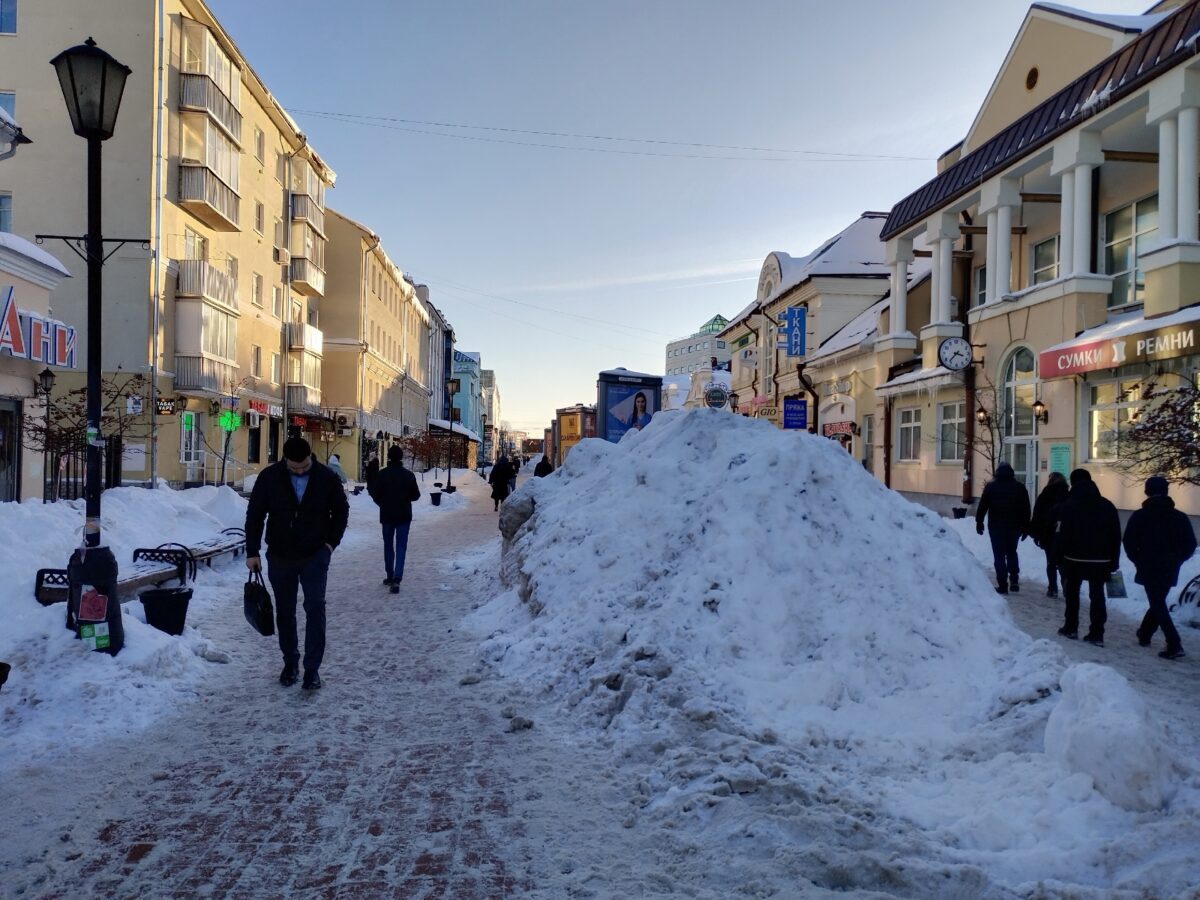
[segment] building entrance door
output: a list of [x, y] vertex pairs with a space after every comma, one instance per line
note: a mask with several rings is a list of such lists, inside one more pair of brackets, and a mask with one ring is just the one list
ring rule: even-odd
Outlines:
[[1016, 480], [1024, 485], [1032, 503], [1037, 494], [1037, 440], [1015, 439], [1006, 439], [1002, 448], [1001, 458], [1012, 466]]
[[21, 407], [19, 401], [0, 398], [0, 502], [19, 500], [20, 470], [20, 419]]

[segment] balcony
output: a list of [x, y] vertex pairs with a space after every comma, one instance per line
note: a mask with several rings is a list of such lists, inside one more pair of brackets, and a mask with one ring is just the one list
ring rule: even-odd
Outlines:
[[175, 359], [174, 387], [176, 391], [203, 391], [218, 394], [228, 391], [230, 386], [238, 383], [238, 366], [201, 356], [185, 356], [176, 354]]
[[234, 105], [208, 76], [203, 74], [180, 73], [180, 108], [184, 110], [194, 110], [204, 112], [234, 140], [237, 144], [241, 145], [242, 116]]
[[180, 165], [179, 204], [218, 231], [239, 231], [240, 199], [236, 192], [223, 183], [208, 167], [199, 162], [184, 160]]
[[215, 267], [205, 260], [176, 260], [179, 272], [176, 290], [176, 298], [188, 298], [205, 299], [222, 306], [233, 312], [238, 312], [239, 307], [238, 288], [236, 280], [229, 274]]
[[321, 393], [320, 389], [301, 384], [290, 383], [286, 385], [287, 405], [289, 413], [319, 413], [321, 406]]
[[291, 197], [291, 213], [293, 222], [306, 222], [319, 234], [325, 238], [325, 214], [318, 202], [307, 194], [293, 193]]
[[290, 274], [293, 287], [297, 292], [309, 296], [323, 296], [325, 288], [325, 273], [313, 262], [309, 258], [293, 256], [290, 263]]
[[317, 328], [306, 323], [289, 323], [287, 327], [288, 333], [288, 344], [290, 350], [306, 351], [317, 356], [321, 356], [323, 351], [323, 333]]

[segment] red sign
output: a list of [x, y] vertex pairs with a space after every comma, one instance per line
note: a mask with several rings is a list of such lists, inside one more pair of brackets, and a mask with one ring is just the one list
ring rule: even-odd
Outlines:
[[854, 422], [845, 422], [825, 423], [822, 427], [822, 434], [826, 437], [833, 437], [839, 435], [853, 435]]
[[79, 610], [77, 617], [78, 621], [95, 622], [101, 622], [106, 620], [108, 597], [98, 592], [94, 586], [88, 585], [83, 585], [81, 595]]
[[76, 337], [76, 328], [27, 310], [19, 310], [16, 305], [14, 288], [10, 286], [0, 290], [0, 354], [58, 366], [75, 368]]
[[1126, 359], [1124, 337], [1114, 340], [1103, 339], [1072, 345], [1061, 349], [1044, 351], [1039, 356], [1039, 372], [1042, 379], [1061, 377], [1078, 373], [1116, 367], [1125, 363]]

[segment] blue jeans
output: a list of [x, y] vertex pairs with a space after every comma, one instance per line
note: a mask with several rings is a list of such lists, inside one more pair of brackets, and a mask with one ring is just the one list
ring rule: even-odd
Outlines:
[[289, 559], [275, 557], [268, 553], [267, 560], [268, 577], [275, 595], [277, 631], [280, 648], [286, 664], [299, 662], [296, 609], [299, 589], [303, 588], [306, 623], [303, 667], [305, 671], [318, 671], [323, 658], [326, 630], [326, 607], [325, 598], [331, 551], [323, 546], [316, 554], [304, 559]]
[[1019, 576], [1019, 566], [1017, 548], [1020, 535], [1017, 531], [1006, 528], [997, 528], [989, 527], [989, 535], [993, 551], [994, 565], [998, 585], [1003, 588], [1008, 588], [1010, 580], [1016, 580]]
[[402, 522], [394, 524], [382, 523], [386, 575], [388, 579], [402, 580], [405, 567], [407, 544], [411, 522]]

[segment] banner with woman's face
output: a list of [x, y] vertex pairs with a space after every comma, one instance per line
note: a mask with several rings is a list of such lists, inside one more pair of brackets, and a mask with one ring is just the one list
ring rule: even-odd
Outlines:
[[607, 388], [607, 438], [611, 441], [618, 441], [630, 429], [640, 429], [649, 423], [651, 417], [658, 409], [658, 392], [646, 386], [614, 384], [609, 384]]

